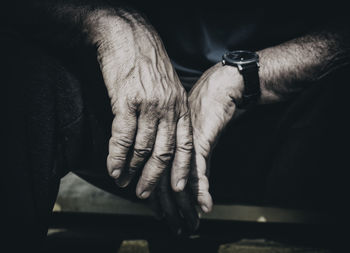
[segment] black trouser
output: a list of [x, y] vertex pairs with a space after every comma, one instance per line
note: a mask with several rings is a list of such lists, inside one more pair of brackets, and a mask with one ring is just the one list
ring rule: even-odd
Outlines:
[[[2, 78], [5, 82], [8, 102], [8, 119], [2, 123], [8, 127], [5, 133], [8, 137], [7, 150], [7, 165], [2, 169], [8, 210], [11, 214], [8, 219], [16, 234], [30, 231], [29, 235], [38, 235], [45, 236], [48, 218], [57, 194], [60, 178], [69, 171], [73, 171], [92, 183], [108, 191], [130, 198], [135, 198], [134, 186], [119, 190], [107, 173], [106, 161], [112, 116], [108, 97], [96, 61], [87, 64], [82, 58], [94, 59], [93, 54], [87, 56], [79, 53], [61, 56], [53, 55], [56, 50], [37, 48], [16, 35], [8, 35], [2, 41], [3, 56], [2, 60], [5, 65]], [[215, 202], [269, 205], [298, 208], [329, 209], [333, 210], [346, 201], [343, 186], [345, 171], [348, 167], [345, 134], [347, 130], [345, 126], [348, 108], [347, 101], [349, 81], [346, 69], [342, 69], [327, 77], [313, 84], [309, 84], [309, 88], [288, 102], [257, 107], [243, 115], [227, 127], [215, 149], [211, 161], [210, 189]]]

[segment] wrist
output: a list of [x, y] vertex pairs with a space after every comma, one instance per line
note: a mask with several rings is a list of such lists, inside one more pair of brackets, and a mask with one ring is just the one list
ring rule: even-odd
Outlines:
[[117, 64], [115, 67], [119, 68], [121, 63], [125, 71], [132, 68], [136, 60], [141, 56], [147, 55], [149, 52], [153, 52], [153, 48], [155, 43], [160, 40], [156, 32], [138, 12], [127, 12], [123, 10], [104, 9], [102, 10], [96, 10], [87, 17], [85, 24], [85, 28], [87, 36], [87, 43], [91, 46], [95, 47], [97, 51], [97, 55], [100, 65], [104, 66], [112, 64]]
[[235, 50], [226, 52], [222, 57], [222, 65], [230, 67], [235, 70], [235, 77], [239, 76], [240, 81], [236, 82], [241, 84], [240, 87], [240, 96], [232, 98], [238, 108], [245, 109], [252, 108], [258, 101], [260, 97], [261, 93], [260, 89], [259, 72], [259, 57], [257, 53], [245, 50]]
[[117, 11], [111, 8], [106, 9], [101, 9], [95, 10], [89, 13], [85, 18], [83, 22], [83, 29], [86, 34], [87, 43], [92, 46], [96, 46], [97, 50], [101, 47], [112, 49], [111, 46], [111, 42], [117, 39], [121, 38], [121, 34], [125, 36], [132, 33], [132, 23], [125, 19], [123, 17], [121, 14], [117, 13]]
[[112, 42], [115, 44], [117, 42], [119, 48], [121, 45], [125, 46], [130, 45], [131, 40], [142, 36], [142, 34], [151, 33], [156, 33], [153, 29], [147, 22], [142, 15], [135, 11], [126, 11], [122, 9], [117, 10], [113, 8], [105, 8], [103, 9], [97, 9], [92, 11], [87, 14], [83, 21], [83, 29], [87, 36], [87, 40], [88, 44], [99, 47], [102, 44]]
[[228, 66], [229, 65], [222, 66], [222, 65], [221, 61], [219, 64], [222, 69], [223, 73], [223, 74], [228, 81], [229, 91], [229, 95], [230, 97], [235, 103], [239, 103], [242, 99], [243, 94], [244, 90], [244, 81], [242, 76], [239, 72], [239, 71], [236, 67]]

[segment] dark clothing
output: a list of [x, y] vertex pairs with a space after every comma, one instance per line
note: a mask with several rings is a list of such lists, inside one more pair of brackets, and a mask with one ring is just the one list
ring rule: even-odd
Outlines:
[[214, 2], [201, 1], [199, 5], [194, 1], [177, 1], [161, 3], [150, 1], [128, 1], [136, 10], [141, 10], [155, 27], [163, 41], [174, 66], [179, 74], [181, 82], [189, 89], [203, 72], [221, 60], [222, 55], [228, 50], [247, 50], [256, 51], [282, 43], [329, 26], [341, 26], [346, 23], [345, 18], [348, 14], [336, 0], [333, 4], [311, 1], [281, 1], [270, 4], [265, 1], [231, 1], [219, 0]]
[[[69, 53], [46, 49], [17, 35], [5, 33], [5, 37], [1, 40], [3, 51], [2, 59], [6, 66], [3, 75], [8, 95], [7, 147], [7, 164], [5, 170], [4, 183], [8, 209], [15, 224], [21, 227], [22, 232], [38, 229], [32, 235], [38, 234], [45, 235], [48, 217], [56, 197], [60, 178], [69, 171], [73, 171], [95, 185], [119, 195], [135, 199], [135, 183], [126, 189], [119, 189], [107, 174], [106, 161], [113, 117], [108, 96], [101, 77], [97, 62], [91, 62], [95, 55], [79, 51]], [[346, 102], [350, 81], [345, 68], [314, 84], [307, 90], [288, 102], [257, 107], [230, 124], [221, 138], [212, 156], [211, 164], [210, 187], [215, 203], [238, 203], [280, 206], [297, 208], [330, 209], [333, 204], [342, 205], [344, 194], [342, 181], [345, 170], [349, 166], [342, 144], [347, 143], [345, 122], [348, 106]], [[182, 81], [188, 90], [201, 73], [218, 61], [225, 50], [242, 49], [258, 50], [293, 38], [320, 26], [319, 18], [323, 19], [322, 24], [328, 20], [321, 11], [310, 17], [308, 8], [303, 11], [296, 6], [288, 11], [299, 9], [297, 16], [257, 6], [253, 9], [241, 8], [233, 15], [223, 8], [213, 16], [208, 8], [189, 8], [183, 9], [168, 7], [167, 12], [140, 6], [159, 32]], [[253, 19], [240, 19], [253, 13]]]
[[[48, 217], [56, 196], [60, 178], [71, 170], [101, 188], [128, 198], [135, 198], [135, 183], [126, 189], [119, 189], [107, 174], [106, 160], [111, 129], [112, 115], [108, 97], [96, 63], [84, 65], [77, 65], [74, 59], [66, 62], [64, 58], [58, 60], [43, 50], [14, 35], [8, 35], [2, 42], [2, 48], [7, 48], [3, 56], [6, 67], [4, 74], [6, 82], [9, 116], [8, 123], [7, 163], [4, 186], [7, 199], [7, 207], [14, 218], [13, 224], [20, 226], [22, 231], [32, 231], [33, 227], [37, 228], [37, 233], [45, 235]], [[235, 203], [269, 205], [295, 208], [332, 209], [333, 205], [340, 206], [346, 201], [343, 182], [345, 171], [349, 164], [345, 154], [346, 134], [347, 99], [349, 79], [346, 69], [342, 69], [314, 84], [307, 90], [288, 102], [257, 107], [228, 126], [216, 147], [211, 160], [210, 190], [216, 203]]]

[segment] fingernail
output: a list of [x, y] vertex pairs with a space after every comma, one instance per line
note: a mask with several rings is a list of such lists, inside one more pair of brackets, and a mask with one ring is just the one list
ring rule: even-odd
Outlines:
[[127, 181], [122, 181], [119, 179], [120, 180], [116, 180], [115, 182], [119, 187], [124, 188], [128, 186], [129, 182]]
[[201, 205], [201, 210], [202, 208], [203, 212], [208, 213], [209, 211], [208, 207], [205, 205]]
[[181, 191], [185, 188], [186, 180], [184, 179], [180, 179], [177, 183], [176, 188], [177, 186], [177, 189]]
[[112, 177], [116, 179], [120, 176], [121, 172], [122, 171], [117, 169], [113, 171], [111, 175], [112, 175]]
[[145, 191], [141, 193], [140, 198], [145, 199], [148, 197], [149, 197], [150, 193], [149, 191]]

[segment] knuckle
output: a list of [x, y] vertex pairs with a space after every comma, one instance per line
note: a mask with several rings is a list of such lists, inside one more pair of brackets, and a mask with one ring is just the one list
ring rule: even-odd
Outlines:
[[149, 97], [147, 101], [148, 107], [153, 108], [154, 108], [158, 107], [160, 103], [160, 99], [158, 97], [154, 96], [153, 95], [150, 99]]
[[198, 197], [202, 197], [206, 196], [206, 191], [200, 189], [197, 191], [197, 195]]
[[144, 158], [148, 157], [152, 150], [152, 148], [146, 147], [142, 148], [134, 148], [134, 155], [141, 158]]
[[139, 104], [140, 104], [141, 99], [135, 91], [130, 91], [126, 88], [123, 93], [120, 93], [118, 97], [111, 101], [112, 108], [115, 115], [120, 114], [131, 114], [137, 109]]
[[133, 143], [133, 139], [132, 141], [130, 138], [126, 137], [118, 137], [120, 138], [115, 137], [111, 137], [110, 140], [110, 145], [115, 146], [120, 146], [125, 148], [129, 148]]
[[128, 95], [127, 98], [126, 102], [128, 110], [130, 111], [128, 112], [132, 112], [136, 110], [137, 110], [141, 102], [139, 97], [138, 97], [133, 94], [134, 95]]
[[126, 160], [126, 158], [122, 156], [115, 154], [111, 155], [108, 156], [109, 165], [112, 167], [114, 167], [120, 164], [125, 162]]
[[148, 175], [144, 175], [142, 178], [144, 184], [153, 186], [157, 184], [159, 176], [156, 175], [152, 176]]
[[145, 162], [143, 158], [141, 159], [140, 159], [133, 157], [130, 162], [129, 166], [129, 170], [130, 174], [132, 174], [136, 172], [144, 163]]
[[125, 157], [117, 154], [110, 154], [108, 157], [108, 158], [111, 162], [115, 162], [124, 161], [127, 159]]
[[193, 149], [193, 143], [192, 141], [188, 141], [178, 146], [177, 147], [177, 151], [185, 153], [192, 153]]
[[201, 191], [207, 192], [209, 188], [209, 183], [207, 177], [203, 176], [199, 178], [199, 183], [198, 185]]
[[172, 151], [167, 151], [169, 152], [164, 152], [155, 154], [153, 157], [154, 160], [159, 163], [165, 166], [167, 166], [173, 157], [174, 152]]
[[197, 196], [202, 197], [207, 197], [209, 193], [208, 190], [209, 189], [204, 189], [198, 188], [197, 192]]
[[195, 149], [196, 153], [197, 153], [206, 158], [208, 153], [209, 153], [210, 149], [210, 144], [207, 142], [197, 142], [196, 145]]
[[189, 179], [190, 184], [193, 190], [195, 190], [197, 192], [201, 192], [203, 193], [208, 192], [209, 188], [209, 184], [208, 180], [206, 176], [199, 176], [199, 178], [197, 174], [196, 176], [191, 175]]

